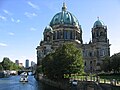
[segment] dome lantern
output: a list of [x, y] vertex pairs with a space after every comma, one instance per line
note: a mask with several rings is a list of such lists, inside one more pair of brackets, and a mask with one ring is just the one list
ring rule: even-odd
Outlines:
[[62, 11], [66, 11], [67, 8], [65, 3], [63, 3]]

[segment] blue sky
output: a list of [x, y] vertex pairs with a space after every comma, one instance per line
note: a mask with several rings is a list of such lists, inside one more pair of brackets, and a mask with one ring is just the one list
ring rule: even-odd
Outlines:
[[92, 29], [94, 23], [97, 19], [97, 17], [104, 22], [105, 25], [107, 25], [108, 31], [108, 37], [110, 41], [111, 47], [110, 52], [111, 50], [111, 56], [112, 54], [120, 52], [120, 4], [120, 0], [0, 0], [0, 61], [2, 61], [4, 57], [8, 57], [13, 61], [17, 60], [16, 59], [20, 60], [21, 63], [24, 63], [27, 58], [31, 61], [37, 62], [36, 55], [36, 48], [39, 44], [41, 42], [39, 41], [43, 39], [43, 34], [44, 28], [48, 25], [55, 14], [61, 11], [62, 6], [63, 2], [65, 2], [67, 6], [67, 10], [76, 16], [82, 28], [83, 34], [82, 33], [84, 43], [88, 42], [91, 38], [91, 27]]

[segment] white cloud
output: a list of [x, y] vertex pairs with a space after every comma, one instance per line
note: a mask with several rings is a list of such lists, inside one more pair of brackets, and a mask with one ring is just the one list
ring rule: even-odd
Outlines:
[[11, 20], [13, 23], [15, 21], [12, 17]]
[[[4, 9], [3, 8], [3, 12], [6, 13], [4, 14], [11, 15], [7, 17], [10, 18], [12, 22], [19, 23], [20, 21], [18, 18], [17, 20], [12, 17], [11, 18], [12, 13]], [[0, 19], [5, 20], [7, 20], [6, 17], [2, 16], [0, 16]]]
[[6, 10], [3, 10], [4, 13], [8, 14], [10, 13]]
[[32, 13], [26, 12], [23, 14], [29, 18], [31, 18], [37, 16], [37, 14], [36, 13]]
[[0, 43], [0, 46], [4, 47], [8, 46], [8, 45], [4, 43]]
[[27, 2], [29, 6], [30, 5], [32, 8], [36, 9], [39, 9], [39, 6], [32, 3], [32, 2], [29, 1]]
[[0, 16], [0, 19], [6, 21], [8, 19], [6, 17], [2, 16]]
[[4, 9], [3, 8], [3, 12], [9, 15], [12, 15], [12, 13]]
[[32, 28], [34, 27], [30, 28], [31, 31], [36, 31], [36, 28]]
[[21, 21], [18, 19], [17, 18], [16, 23], [19, 23]]
[[15, 34], [11, 32], [7, 33], [12, 36]]
[[20, 21], [19, 19], [15, 20], [14, 18], [11, 18], [11, 21], [17, 23], [21, 22]]

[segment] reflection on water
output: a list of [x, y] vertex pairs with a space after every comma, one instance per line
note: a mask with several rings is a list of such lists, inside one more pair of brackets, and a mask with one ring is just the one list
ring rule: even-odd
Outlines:
[[19, 82], [20, 78], [20, 76], [12, 76], [8, 78], [0, 78], [0, 90], [61, 90], [47, 85], [43, 84], [42, 83], [35, 80], [34, 76], [28, 76], [28, 82], [26, 83]]

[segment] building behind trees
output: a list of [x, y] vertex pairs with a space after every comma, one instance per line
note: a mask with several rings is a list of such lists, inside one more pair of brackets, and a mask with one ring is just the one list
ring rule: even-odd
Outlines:
[[66, 6], [64, 2], [63, 5], [61, 12], [57, 13], [52, 19], [49, 25], [44, 29], [43, 36], [43, 40], [40, 41], [40, 45], [36, 47], [37, 51], [37, 65], [39, 66], [41, 64], [41, 60], [48, 54], [55, 51], [57, 48], [65, 43], [67, 43], [71, 42], [77, 45], [76, 46], [76, 47], [82, 49], [82, 54], [84, 62], [84, 70], [87, 72], [94, 72], [98, 70], [101, 70], [101, 67], [100, 67], [103, 62], [104, 57], [109, 56], [110, 56], [110, 48], [109, 39], [107, 37], [107, 26], [98, 18], [93, 25], [92, 29], [91, 27], [92, 40], [91, 40], [86, 44], [83, 43], [82, 34], [83, 30], [82, 27], [77, 19], [73, 14], [68, 11]]

